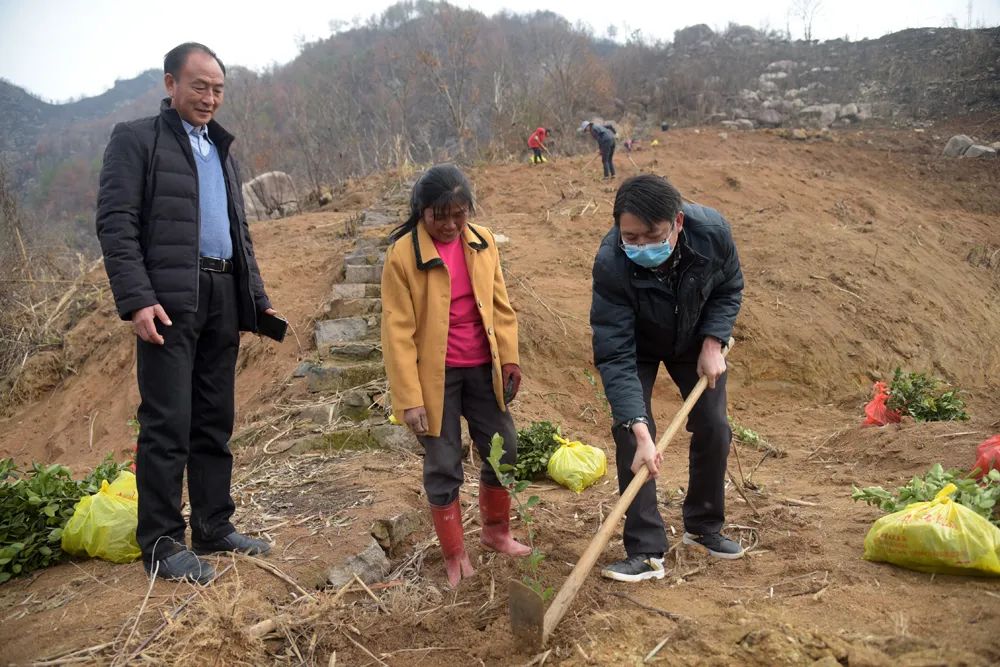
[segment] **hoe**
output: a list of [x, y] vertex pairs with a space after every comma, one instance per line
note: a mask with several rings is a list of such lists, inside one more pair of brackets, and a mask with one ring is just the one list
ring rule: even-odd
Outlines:
[[[509, 592], [511, 625], [515, 637], [520, 641], [539, 650], [544, 647], [556, 626], [564, 616], [596, 561], [605, 548], [629, 506], [642, 486], [648, 480], [648, 469], [643, 465], [604, 521], [546, 611], [543, 600], [534, 590], [517, 580], [511, 580]], [[662, 454], [687, 417], [707, 386], [707, 378], [702, 377], [691, 392], [656, 445], [656, 451]], [[724, 357], [732, 348], [735, 341], [731, 338], [723, 350]]]

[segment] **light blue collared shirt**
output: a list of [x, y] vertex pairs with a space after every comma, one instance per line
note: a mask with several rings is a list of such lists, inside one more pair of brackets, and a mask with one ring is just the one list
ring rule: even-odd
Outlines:
[[196, 127], [182, 119], [182, 124], [189, 137], [195, 158], [195, 165], [197, 170], [200, 231], [199, 236], [199, 251], [201, 256], [228, 259], [233, 255], [228, 208], [228, 195], [220, 156], [216, 148], [209, 138], [206, 126]]
[[195, 127], [183, 119], [181, 119], [182, 124], [189, 137], [191, 143], [192, 149], [203, 157], [207, 157], [212, 143], [209, 137], [206, 126]]

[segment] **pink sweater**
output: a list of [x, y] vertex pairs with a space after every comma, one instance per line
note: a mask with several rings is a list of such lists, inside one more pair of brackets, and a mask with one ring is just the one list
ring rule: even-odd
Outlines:
[[465, 247], [460, 236], [450, 243], [433, 242], [440, 256], [449, 271], [451, 280], [451, 298], [446, 358], [446, 367], [471, 367], [490, 363], [491, 357], [489, 344], [473, 291], [465, 257]]

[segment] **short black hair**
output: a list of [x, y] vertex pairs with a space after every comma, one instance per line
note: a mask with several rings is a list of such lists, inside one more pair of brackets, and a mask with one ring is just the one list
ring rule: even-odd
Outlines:
[[202, 51], [215, 59], [219, 65], [224, 77], [226, 73], [226, 67], [215, 52], [208, 47], [200, 43], [194, 42], [186, 42], [175, 47], [169, 51], [164, 57], [164, 74], [171, 74], [175, 79], [179, 78], [180, 72], [186, 62], [188, 55], [194, 51]]
[[682, 205], [682, 198], [678, 190], [663, 177], [651, 174], [642, 174], [630, 178], [622, 183], [616, 194], [613, 211], [615, 225], [620, 224], [620, 218], [623, 213], [629, 213], [636, 216], [651, 230], [657, 223], [668, 222], [673, 223]]

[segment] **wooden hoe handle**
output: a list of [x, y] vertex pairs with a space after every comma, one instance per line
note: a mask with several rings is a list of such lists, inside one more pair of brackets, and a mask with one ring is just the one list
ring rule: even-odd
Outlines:
[[[543, 645], [547, 642], [549, 635], [565, 614], [596, 561], [605, 548], [626, 511], [649, 476], [648, 468], [644, 464], [634, 476], [633, 480], [621, 495], [619, 500], [607, 516], [544, 615], [542, 638]], [[682, 425], [707, 386], [707, 377], [701, 377], [685, 401], [656, 445], [656, 451], [661, 454]], [[731, 338], [721, 352], [725, 358], [734, 345], [735, 340]]]

